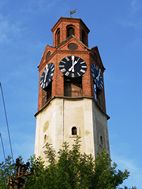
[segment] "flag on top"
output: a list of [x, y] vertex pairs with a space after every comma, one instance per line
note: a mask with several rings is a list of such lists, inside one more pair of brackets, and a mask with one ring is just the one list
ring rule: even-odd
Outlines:
[[72, 10], [70, 12], [70, 17], [72, 17], [72, 15], [76, 13], [76, 9]]

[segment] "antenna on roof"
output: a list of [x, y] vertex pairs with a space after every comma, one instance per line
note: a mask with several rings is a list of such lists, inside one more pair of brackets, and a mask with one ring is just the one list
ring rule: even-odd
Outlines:
[[74, 10], [70, 10], [70, 16], [72, 19], [72, 15], [76, 13], [77, 11], [75, 8]]
[[4, 111], [6, 122], [7, 129], [9, 141], [11, 153], [12, 160], [15, 161], [13, 160], [13, 156], [12, 145], [11, 140], [9, 127], [7, 114], [6, 109], [4, 97], [2, 86], [1, 82], [0, 81], [0, 86], [2, 98], [3, 103]]

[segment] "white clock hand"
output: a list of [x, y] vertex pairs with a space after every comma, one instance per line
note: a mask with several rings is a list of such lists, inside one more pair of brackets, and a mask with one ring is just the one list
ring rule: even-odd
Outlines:
[[74, 66], [77, 64], [80, 58], [78, 58], [78, 60], [77, 60], [73, 62], [72, 61], [72, 66], [70, 67], [68, 71], [70, 71], [74, 72]]
[[101, 71], [99, 68], [99, 72], [96, 78], [98, 81], [100, 76]]
[[74, 58], [76, 57], [72, 56], [71, 55], [72, 62], [72, 66], [74, 63]]
[[74, 67], [77, 63], [79, 61], [75, 61], [73, 65], [72, 72], [74, 72]]
[[46, 66], [46, 70], [44, 78], [44, 83], [46, 80], [46, 78], [49, 70], [48, 66]]
[[73, 68], [76, 61], [74, 61], [74, 58], [76, 57], [72, 56], [71, 55], [72, 62], [72, 66], [70, 67], [68, 71], [71, 71]]

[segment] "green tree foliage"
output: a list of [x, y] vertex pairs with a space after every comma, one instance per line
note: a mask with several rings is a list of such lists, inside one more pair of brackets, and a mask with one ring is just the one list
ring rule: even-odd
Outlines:
[[7, 188], [8, 178], [14, 174], [14, 169], [15, 171], [12, 158], [9, 156], [8, 156], [6, 160], [5, 161], [5, 162], [0, 163], [0, 189], [5, 189]]
[[59, 152], [57, 158], [54, 151], [50, 145], [47, 145], [46, 157], [48, 161], [46, 162], [47, 166], [43, 166], [43, 162], [39, 159], [32, 160], [31, 166], [33, 170], [33, 173], [27, 181], [25, 189], [83, 189], [114, 189], [121, 184], [122, 184], [123, 180], [127, 178], [129, 174], [127, 170], [124, 171], [116, 170], [116, 164], [112, 164], [109, 156], [105, 151], [98, 155], [95, 161], [91, 155], [81, 154], [80, 151], [80, 144], [78, 138], [73, 146], [71, 150], [66, 142], [63, 147]]
[[[30, 162], [29, 172], [32, 172], [28, 176], [24, 177], [25, 181], [25, 189], [114, 189], [119, 188], [119, 185], [123, 183], [123, 181], [130, 175], [126, 169], [125, 171], [117, 170], [116, 164], [111, 162], [109, 155], [105, 151], [98, 155], [95, 160], [91, 155], [81, 154], [80, 151], [80, 144], [79, 139], [77, 139], [71, 150], [66, 142], [64, 143], [62, 149], [56, 154], [51, 145], [47, 145], [47, 149], [45, 153], [47, 161], [45, 162], [40, 158], [31, 157]], [[0, 189], [5, 189], [5, 183], [9, 177], [15, 174], [14, 170], [14, 166], [10, 158], [8, 158], [5, 163], [0, 163]]]

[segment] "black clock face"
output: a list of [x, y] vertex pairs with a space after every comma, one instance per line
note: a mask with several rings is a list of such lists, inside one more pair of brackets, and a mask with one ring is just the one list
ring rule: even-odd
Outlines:
[[102, 90], [103, 86], [103, 79], [102, 75], [101, 70], [99, 67], [94, 64], [91, 65], [91, 70], [94, 83], [95, 83], [97, 88], [101, 90]]
[[52, 80], [52, 79], [54, 72], [54, 64], [52, 63], [48, 64], [47, 64], [40, 78], [40, 86], [45, 90], [48, 86]]
[[85, 72], [87, 68], [87, 66], [84, 60], [79, 57], [75, 56], [71, 55], [73, 56], [68, 56], [62, 59], [59, 65], [60, 70], [64, 75], [68, 77], [72, 77], [73, 78], [82, 76]]

